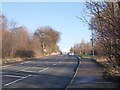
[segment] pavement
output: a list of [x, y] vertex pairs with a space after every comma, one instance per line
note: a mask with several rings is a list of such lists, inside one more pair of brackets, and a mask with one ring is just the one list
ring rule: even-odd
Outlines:
[[102, 75], [103, 71], [102, 67], [95, 62], [91, 59], [80, 59], [80, 62], [77, 70], [75, 74], [75, 76], [72, 81], [68, 86], [67, 89], [72, 88], [116, 88], [116, 85], [114, 83], [104, 80], [103, 76]]
[[41, 59], [36, 59], [29, 61], [27, 61], [15, 64], [3, 66], [2, 69], [2, 86], [3, 90], [5, 88], [66, 88], [69, 84], [75, 72], [76, 67], [78, 63], [78, 59], [74, 56], [63, 55], [59, 55], [57, 56], [53, 56], [45, 57]]

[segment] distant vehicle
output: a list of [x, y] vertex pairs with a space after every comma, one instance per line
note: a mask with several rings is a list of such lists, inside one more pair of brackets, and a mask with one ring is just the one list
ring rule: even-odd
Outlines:
[[74, 56], [74, 52], [69, 52], [68, 55], [72, 56], [73, 54]]

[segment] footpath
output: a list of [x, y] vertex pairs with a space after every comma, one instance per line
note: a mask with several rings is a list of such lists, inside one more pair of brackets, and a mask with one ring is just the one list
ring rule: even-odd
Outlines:
[[75, 76], [67, 88], [69, 89], [70, 88], [116, 88], [115, 84], [111, 82], [104, 80], [103, 75], [102, 77], [103, 73], [102, 75], [103, 72], [102, 67], [92, 60], [90, 59], [80, 59], [80, 62], [76, 73]]

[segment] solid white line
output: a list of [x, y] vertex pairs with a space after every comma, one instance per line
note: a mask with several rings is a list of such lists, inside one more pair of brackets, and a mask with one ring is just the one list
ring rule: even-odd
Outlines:
[[[65, 89], [66, 90], [68, 89], [66, 88], [69, 88], [73, 81], [78, 71], [79, 67], [81, 63], [81, 61], [80, 61], [75, 73], [73, 77], [68, 85]], [[80, 59], [79, 56], [78, 58]]]
[[10, 75], [1, 75], [3, 76], [14, 77], [18, 78], [22, 78], [24, 76], [20, 76]]
[[27, 75], [29, 76], [26, 76], [16, 80], [6, 84], [3, 86], [7, 86], [20, 81], [25, 79], [26, 78], [30, 77], [32, 75]]
[[42, 69], [44, 70], [37, 71], [40, 72], [44, 71], [50, 68], [48, 67], [46, 68]]

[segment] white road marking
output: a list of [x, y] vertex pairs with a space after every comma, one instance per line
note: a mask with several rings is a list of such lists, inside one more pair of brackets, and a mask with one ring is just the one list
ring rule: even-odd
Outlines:
[[31, 76], [32, 75], [27, 75], [29, 76], [26, 76], [16, 80], [6, 84], [3, 86], [7, 86], [15, 83], [25, 79]]
[[61, 61], [58, 63], [63, 63]]
[[0, 71], [0, 75], [1, 74], [4, 72]]
[[14, 71], [16, 72], [25, 71], [31, 67], [29, 67], [19, 70]]
[[67, 55], [63, 60], [58, 62], [58, 63], [62, 63], [63, 61], [67, 59]]
[[64, 89], [67, 90], [69, 88], [73, 81], [78, 71], [79, 67], [81, 63], [80, 58], [78, 56], [79, 60], [79, 64], [74, 75], [71, 80], [67, 87]]
[[38, 71], [29, 71], [31, 70], [27, 71], [29, 70], [25, 71], [27, 70], [22, 70], [20, 71], [26, 72], [30, 72], [34, 73]]
[[31, 67], [26, 67], [28, 68], [25, 68], [19, 71], [24, 71], [30, 68]]
[[12, 65], [4, 65], [6, 66], [2, 66], [2, 68], [8, 67]]
[[31, 61], [27, 61], [24, 63], [29, 63]]
[[50, 68], [48, 67], [46, 68], [45, 68], [37, 72], [41, 72], [46, 70]]
[[54, 66], [58, 64], [53, 64]]
[[67, 56], [62, 60], [63, 61], [67, 59]]
[[24, 76], [20, 76], [10, 75], [1, 75], [3, 76], [14, 77], [18, 78], [22, 78]]

